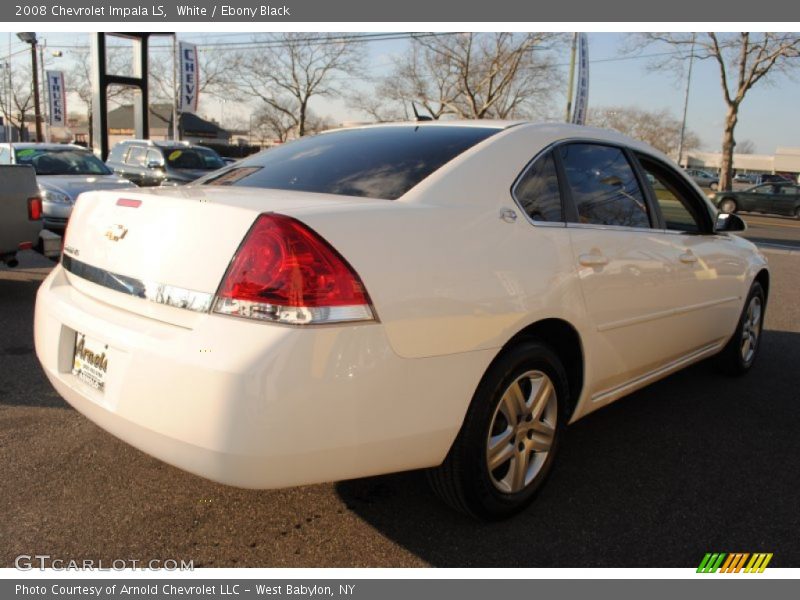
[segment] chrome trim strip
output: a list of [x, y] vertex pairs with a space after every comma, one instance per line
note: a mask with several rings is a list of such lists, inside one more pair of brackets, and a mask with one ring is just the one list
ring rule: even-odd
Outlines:
[[109, 289], [160, 304], [196, 312], [206, 313], [210, 311], [214, 298], [213, 294], [196, 291], [151, 281], [143, 280], [114, 273], [88, 264], [78, 260], [65, 253], [62, 256], [61, 264], [66, 271], [82, 279]]
[[591, 396], [591, 402], [596, 403], [601, 402], [613, 397], [617, 397], [623, 395], [636, 388], [642, 387], [685, 366], [702, 358], [706, 355], [717, 350], [720, 346], [720, 342], [714, 342], [688, 354], [652, 371], [635, 378], [613, 388], [596, 393]]
[[738, 301], [742, 298], [739, 296], [733, 296], [720, 299], [666, 310], [645, 315], [602, 324], [597, 326], [597, 331], [602, 332], [667, 317], [686, 313], [734, 301]]

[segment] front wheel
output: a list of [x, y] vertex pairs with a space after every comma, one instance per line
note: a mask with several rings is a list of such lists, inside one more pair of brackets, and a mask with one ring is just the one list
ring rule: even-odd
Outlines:
[[741, 375], [750, 370], [754, 363], [760, 346], [764, 314], [766, 306], [766, 298], [760, 282], [753, 282], [749, 293], [735, 333], [717, 358], [718, 366], [725, 372], [732, 375]]
[[455, 509], [475, 517], [493, 520], [509, 517], [526, 507], [533, 499], [551, 470], [562, 431], [566, 423], [568, 386], [565, 371], [557, 355], [548, 347], [538, 342], [523, 342], [505, 351], [488, 370], [475, 393], [461, 429], [443, 464], [427, 473], [434, 492]]
[[735, 201], [730, 198], [726, 198], [719, 204], [719, 208], [721, 212], [731, 214], [737, 212], [737, 205]]

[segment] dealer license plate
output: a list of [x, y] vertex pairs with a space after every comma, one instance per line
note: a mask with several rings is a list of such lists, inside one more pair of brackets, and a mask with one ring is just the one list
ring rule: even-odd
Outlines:
[[104, 391], [106, 377], [108, 366], [108, 345], [93, 339], [77, 331], [74, 353], [72, 373], [86, 384], [100, 391]]

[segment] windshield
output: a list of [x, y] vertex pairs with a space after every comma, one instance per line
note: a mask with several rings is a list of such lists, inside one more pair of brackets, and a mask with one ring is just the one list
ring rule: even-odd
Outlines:
[[91, 152], [72, 148], [21, 148], [15, 150], [16, 164], [32, 165], [37, 175], [108, 175], [113, 172]]
[[224, 167], [225, 163], [216, 152], [208, 148], [198, 147], [183, 148], [181, 147], [165, 148], [163, 151], [168, 164], [175, 169], [186, 169], [215, 170]]
[[429, 175], [466, 150], [500, 130], [495, 128], [467, 126], [412, 126], [389, 126], [347, 130], [306, 137], [266, 151], [237, 163], [232, 167], [197, 182], [202, 184], [244, 186], [356, 196], [392, 200], [401, 196]]

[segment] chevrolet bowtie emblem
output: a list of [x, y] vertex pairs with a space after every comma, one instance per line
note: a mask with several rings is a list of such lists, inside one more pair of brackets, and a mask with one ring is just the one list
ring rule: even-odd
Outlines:
[[111, 225], [105, 233], [105, 237], [112, 241], [117, 241], [121, 240], [127, 235], [128, 229], [122, 225], [117, 224], [115, 225]]

